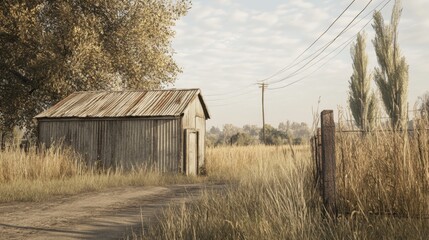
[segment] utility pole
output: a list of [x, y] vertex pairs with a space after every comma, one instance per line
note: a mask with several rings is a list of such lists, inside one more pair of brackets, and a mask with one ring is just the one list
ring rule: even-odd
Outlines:
[[263, 122], [262, 131], [262, 137], [263, 143], [265, 146], [266, 141], [265, 140], [265, 121], [264, 104], [264, 94], [265, 90], [268, 86], [268, 84], [267, 84], [263, 82], [264, 83], [258, 83], [260, 88], [261, 88], [262, 92], [262, 118]]

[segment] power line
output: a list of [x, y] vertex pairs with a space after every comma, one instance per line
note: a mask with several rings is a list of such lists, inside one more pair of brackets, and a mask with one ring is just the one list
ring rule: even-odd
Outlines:
[[[231, 96], [227, 98], [222, 98], [212, 99], [208, 99], [205, 101], [212, 102], [221, 101], [228, 100], [232, 98], [240, 97], [241, 96], [246, 95], [255, 91], [257, 89], [251, 89], [251, 90], [238, 94]], [[237, 94], [237, 91], [236, 92]]]
[[[313, 56], [321, 51], [326, 47], [329, 46], [330, 43], [328, 42], [323, 46], [315, 51], [313, 53], [302, 59], [298, 62], [285, 68], [284, 68], [283, 72], [297, 66], [305, 61], [309, 59]], [[388, 0], [384, 0], [381, 2], [374, 8], [370, 11], [362, 18], [349, 27], [348, 28], [345, 32], [354, 27], [374, 11], [378, 9], [377, 8], [385, 2]], [[382, 7], [384, 8], [391, 0], [390, 0]], [[298, 74], [293, 74], [293, 76], [297, 75]]]
[[[332, 58], [331, 58], [315, 70], [299, 79], [288, 84], [284, 86], [274, 88], [266, 89], [269, 90], [276, 90], [288, 87], [289, 86], [301, 81], [312, 75], [314, 73], [320, 69], [325, 65], [331, 60], [337, 56], [348, 46], [346, 45]], [[356, 35], [355, 35], [326, 55], [309, 66], [308, 68], [307, 65], [313, 61], [309, 61], [306, 65], [302, 66], [307, 68], [305, 70], [311, 69], [310, 68], [317, 64], [337, 50], [339, 48], [345, 44], [350, 43]], [[252, 90], [245, 92], [241, 94], [237, 94], [231, 97], [226, 98], [214, 99], [211, 100], [209, 99], [206, 101], [210, 102], [230, 100], [231, 98], [235, 98], [253, 92], [253, 88]], [[290, 78], [299, 74], [299, 73], [295, 72], [287, 76], [287, 78]], [[371, 18], [359, 32], [363, 29], [370, 23], [372, 19]], [[321, 52], [321, 53], [316, 56], [317, 57], [321, 55], [324, 51]], [[362, 19], [361, 19], [354, 25], [352, 26], [355, 26], [358, 22], [362, 21]], [[346, 27], [346, 28], [350, 27], [350, 24]], [[249, 86], [253, 86], [256, 84], [251, 84], [253, 85], [249, 85]], [[229, 104], [225, 104], [224, 106], [228, 105]], [[368, 16], [369, 14], [365, 15]], [[232, 92], [235, 93], [237, 92]]]
[[[368, 13], [361, 19], [357, 22], [352, 25], [351, 24], [363, 13], [373, 0], [370, 0], [366, 5], [353, 19], [335, 38], [313, 53], [299, 62], [292, 66], [288, 67], [289, 69], [299, 64], [313, 56], [317, 53], [317, 55], [310, 60], [301, 67], [285, 77], [272, 82], [273, 85], [300, 74], [300, 71], [304, 69], [307, 70], [314, 66], [334, 52], [344, 44], [350, 42], [349, 40], [342, 44], [338, 47], [308, 67], [307, 66], [311, 63], [318, 57], [344, 33], [355, 26], [373, 12], [372, 11]], [[216, 96], [222, 96], [234, 94], [233, 96], [225, 98], [211, 99], [206, 100], [212, 102], [229, 100], [232, 98], [234, 98], [252, 93], [255, 90], [246, 91], [238, 95], [237, 92], [244, 90], [256, 85], [257, 83], [245, 85], [242, 89], [236, 91], [232, 91], [225, 93], [216, 94], [212, 94], [204, 95], [209, 97]], [[296, 58], [295, 58], [294, 62], [298, 59], [316, 43], [335, 23], [354, 2], [353, 0], [346, 9], [341, 14], [328, 28], [325, 32], [321, 35], [302, 53]], [[299, 79], [284, 86], [273, 88], [267, 90], [274, 90], [281, 89], [296, 83], [305, 79], [311, 75], [329, 62], [332, 58], [331, 58], [314, 71], [307, 75]], [[376, 10], [381, 4], [388, 0], [384, 0], [372, 10]], [[359, 32], [363, 29], [370, 23], [372, 19], [371, 18]], [[392, 0], [389, 0], [380, 10], [384, 8]], [[335, 57], [345, 49], [346, 45], [342, 50], [333, 57]], [[216, 106], [225, 106], [231, 104], [226, 104], [224, 105], [213, 105]], [[277, 73], [273, 75], [277, 75]]]
[[[340, 44], [340, 48], [342, 46], [344, 47], [336, 54], [331, 58], [317, 68], [309, 74], [302, 77], [298, 79], [283, 86], [267, 89], [270, 90], [276, 90], [285, 88], [301, 81], [309, 77], [319, 70], [336, 57], [352, 42], [354, 37], [352, 39], [347, 41], [341, 45]], [[322, 60], [333, 52], [338, 49], [339, 48], [337, 48], [329, 54], [324, 57], [324, 58], [320, 59], [320, 61], [316, 62], [316, 64]], [[313, 64], [311, 67], [314, 66]], [[342, 45], [346, 44], [345, 45], [345, 46]]]
[[[328, 27], [312, 44], [297, 57], [295, 59], [290, 65], [293, 64], [315, 44], [319, 40], [329, 31], [332, 27], [341, 17], [352, 5], [356, 0], [354, 0], [350, 2], [350, 3], [342, 12]], [[235, 97], [237, 91], [230, 91], [230, 92], [215, 94], [208, 94], [204, 95], [207, 97], [218, 96], [232, 95], [233, 93]], [[270, 79], [275, 76], [287, 69], [284, 68], [268, 78], [266, 79]], [[251, 84], [245, 85], [243, 89], [247, 89], [248, 88], [256, 85], [256, 83]], [[302, 61], [298, 63], [298, 64], [302, 62]], [[313, 52], [312, 56], [314, 54]], [[305, 60], [309, 58], [304, 59]]]
[[287, 76], [278, 80], [270, 82], [267, 83], [274, 84], [275, 84], [283, 81], [293, 76], [304, 68], [318, 57], [343, 34], [354, 21], [362, 14], [373, 0], [370, 0], [365, 6], [352, 20], [340, 33], [323, 48], [321, 52], [320, 52], [309, 61], [299, 68]]
[[243, 101], [238, 101], [234, 102], [231, 102], [223, 104], [217, 104], [211, 105], [213, 104], [208, 104], [207, 103], [208, 107], [212, 108], [213, 107], [219, 107], [230, 106], [238, 104], [243, 103]]
[[[213, 107], [219, 107], [230, 106], [246, 103], [248, 103], [248, 101], [238, 100], [233, 101], [229, 101], [230, 99], [223, 99], [225, 100], [229, 100], [227, 101], [229, 102], [220, 102], [218, 105], [217, 102], [208, 102], [207, 104], [210, 108]], [[251, 95], [252, 99], [254, 99], [253, 96], [252, 97]], [[253, 89], [256, 90], [258, 89]], [[255, 91], [254, 93], [256, 93]]]
[[233, 91], [229, 91], [224, 93], [220, 93], [216, 94], [217, 93], [211, 94], [205, 94], [204, 96], [208, 97], [221, 96], [235, 94], [239, 91], [241, 91], [245, 89], [247, 89], [256, 85], [257, 85], [256, 81], [255, 83], [249, 84], [246, 85], [241, 88], [241, 89]]
[[[271, 88], [268, 90], [275, 90], [282, 89], [301, 81], [305, 79], [313, 74], [317, 71], [319, 70], [333, 59], [339, 55], [353, 40], [357, 35], [357, 33], [350, 38], [346, 41], [321, 59], [319, 60], [308, 68], [306, 70], [312, 67], [331, 54], [345, 44], [346, 44], [338, 53], [331, 58], [316, 69], [309, 74], [304, 76], [301, 78], [297, 80], [280, 87]], [[371, 18], [360, 30], [358, 33], [365, 29], [368, 24], [373, 20]], [[391, 0], [387, 1], [380, 10], [384, 9]], [[294, 74], [292, 77], [297, 75], [298, 74]], [[386, 0], [382, 2], [382, 3], [386, 1]], [[380, 6], [381, 4], [377, 5]]]
[[[316, 69], [309, 74], [304, 76], [301, 78], [286, 85], [268, 89], [271, 90], [275, 90], [284, 88], [294, 84], [303, 80], [310, 76], [319, 70], [332, 60], [337, 57], [340, 53], [344, 51], [344, 50], [354, 39], [356, 35], [353, 36], [346, 41], [340, 45], [332, 51], [307, 68], [306, 70], [309, 69], [320, 62], [324, 59], [329, 56], [333, 53], [340, 48], [342, 49], [336, 54], [321, 65]], [[361, 30], [365, 28], [371, 21], [370, 19]]]
[[319, 37], [315, 40], [300, 54], [288, 65], [275, 73], [272, 75], [260, 81], [266, 81], [274, 77], [283, 72], [292, 65], [303, 55], [319, 41], [332, 27], [342, 16], [352, 5], [355, 1], [356, 0], [353, 0], [341, 13], [328, 27]]

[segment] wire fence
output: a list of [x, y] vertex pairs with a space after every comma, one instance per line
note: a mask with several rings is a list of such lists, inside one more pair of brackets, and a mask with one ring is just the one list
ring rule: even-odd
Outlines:
[[429, 218], [429, 126], [428, 121], [422, 121], [410, 128], [402, 129], [379, 129], [368, 132], [357, 129], [343, 129], [325, 125], [321, 114], [321, 127], [311, 139], [312, 154], [314, 165], [314, 173], [315, 185], [324, 201], [325, 209], [334, 208], [328, 213], [336, 217], [338, 213], [343, 215], [358, 212], [368, 215], [389, 215], [398, 217], [419, 218]]

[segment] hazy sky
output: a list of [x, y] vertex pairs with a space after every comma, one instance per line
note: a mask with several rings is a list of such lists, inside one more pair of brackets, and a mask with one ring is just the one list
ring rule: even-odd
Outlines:
[[[208, 121], [208, 126], [219, 126], [228, 123], [240, 126], [244, 124], [261, 124], [261, 91], [255, 82], [267, 78], [287, 67], [283, 72], [265, 81], [271, 83], [265, 95], [266, 123], [277, 126], [279, 122], [287, 120], [312, 123], [313, 113], [316, 109], [336, 109], [340, 106], [347, 107], [348, 84], [352, 71], [349, 40], [369, 22], [376, 7], [380, 8], [389, 0], [373, 0], [364, 12], [353, 22], [352, 27], [343, 34], [318, 57], [316, 52], [336, 37], [366, 5], [371, 0], [357, 0], [327, 33], [309, 50], [296, 61], [294, 61], [339, 15], [350, 4], [351, 0], [265, 0], [194, 0], [188, 15], [181, 19], [175, 28], [177, 32], [173, 44], [176, 62], [184, 69], [174, 86], [178, 88], [200, 88], [207, 103], [212, 119]], [[402, 52], [410, 66], [409, 101], [411, 108], [418, 98], [429, 90], [429, 81], [426, 76], [429, 70], [429, 13], [429, 0], [408, 0], [402, 2], [403, 12], [399, 28], [399, 42]], [[365, 28], [367, 35], [367, 51], [369, 55], [369, 69], [373, 70], [377, 63], [374, 52], [372, 41], [374, 34], [370, 23]], [[389, 22], [394, 0], [391, 0], [382, 12], [385, 20]], [[300, 81], [284, 88], [279, 88], [298, 80]]]

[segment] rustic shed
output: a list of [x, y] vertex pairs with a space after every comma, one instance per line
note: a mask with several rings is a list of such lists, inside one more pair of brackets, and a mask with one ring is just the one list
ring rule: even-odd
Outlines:
[[204, 165], [204, 155], [206, 120], [210, 118], [206, 105], [199, 89], [174, 89], [170, 90], [130, 91], [90, 91], [74, 93], [35, 117], [38, 124], [38, 141], [48, 147], [58, 141], [71, 146], [85, 158], [89, 163], [109, 167], [121, 166], [127, 168], [131, 166], [144, 165], [162, 172], [180, 172], [188, 174], [198, 174], [199, 169]]

